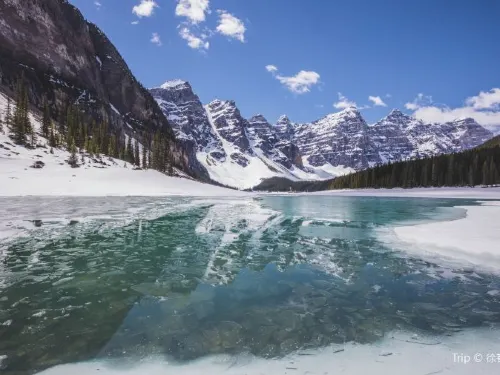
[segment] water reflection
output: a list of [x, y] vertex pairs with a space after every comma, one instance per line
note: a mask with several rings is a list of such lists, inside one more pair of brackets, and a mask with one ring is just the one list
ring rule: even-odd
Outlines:
[[[52, 213], [48, 202], [33, 217], [26, 205], [14, 220], [41, 220], [42, 226], [29, 232], [30, 236], [5, 243], [2, 247], [0, 286], [0, 355], [6, 355], [5, 369], [23, 374], [57, 364], [99, 357], [134, 358], [158, 354], [182, 361], [217, 353], [251, 353], [263, 357], [283, 356], [295, 350], [351, 341], [362, 343], [373, 342], [392, 329], [420, 330], [440, 334], [449, 334], [466, 327], [494, 324], [500, 320], [500, 299], [492, 290], [500, 289], [500, 280], [495, 276], [462, 268], [451, 269], [413, 257], [402, 257], [378, 241], [375, 230], [402, 222], [458, 218], [464, 211], [451, 208], [455, 201], [324, 197], [270, 197], [259, 200], [208, 200], [131, 198], [128, 203], [119, 198], [87, 198], [75, 205], [75, 200], [55, 200], [57, 207]], [[0, 199], [0, 213], [10, 211], [8, 203]], [[65, 212], [65, 205], [78, 208], [70, 215]], [[67, 221], [49, 221], [58, 215]]]

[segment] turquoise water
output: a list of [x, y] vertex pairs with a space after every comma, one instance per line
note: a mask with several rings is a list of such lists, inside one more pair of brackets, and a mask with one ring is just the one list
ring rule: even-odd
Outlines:
[[297, 350], [347, 342], [373, 343], [394, 329], [448, 335], [468, 327], [495, 326], [500, 320], [500, 299], [488, 291], [500, 289], [500, 277], [465, 266], [452, 266], [406, 254], [403, 245], [380, 240], [380, 233], [394, 226], [462, 218], [466, 211], [453, 205], [472, 205], [476, 202], [463, 200], [298, 196], [274, 196], [270, 197], [238, 199], [142, 198], [0, 198], [0, 231], [4, 238], [0, 243], [0, 367], [14, 374], [29, 374], [62, 363], [108, 358], [133, 361], [154, 355], [177, 361], [188, 361], [212, 354], [250, 353], [265, 358], [280, 357]]

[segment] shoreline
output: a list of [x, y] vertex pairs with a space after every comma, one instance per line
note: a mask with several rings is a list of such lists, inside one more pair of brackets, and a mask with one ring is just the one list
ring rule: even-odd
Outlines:
[[385, 189], [360, 189], [332, 190], [307, 193], [296, 193], [296, 195], [329, 196], [341, 196], [364, 197], [390, 197], [413, 198], [432, 198], [455, 199], [496, 199], [500, 200], [500, 187], [490, 187], [486, 188], [482, 187], [441, 187], [439, 188], [415, 188], [405, 189], [401, 188]]
[[500, 201], [487, 201], [478, 206], [455, 206], [467, 210], [465, 217], [457, 220], [420, 224], [407, 226], [395, 227], [394, 232], [399, 241], [409, 246], [408, 252], [415, 251], [420, 254], [435, 254], [458, 260], [462, 260], [477, 266], [483, 266], [500, 270]]
[[[181, 364], [157, 358], [148, 358], [137, 361], [131, 359], [112, 361], [97, 361], [60, 365], [38, 373], [38, 375], [66, 375], [70, 374], [87, 375], [95, 374], [106, 375], [138, 375], [142, 374], [157, 375], [179, 374], [186, 375], [214, 375], [219, 374], [232, 375], [267, 374], [265, 375], [312, 374], [331, 375], [341, 373], [356, 375], [380, 375], [404, 373], [410, 375], [449, 373], [457, 375], [468, 375], [472, 373], [498, 374], [498, 363], [488, 363], [487, 354], [497, 353], [500, 342], [498, 331], [482, 328], [462, 331], [450, 337], [418, 335], [405, 332], [393, 332], [375, 344], [363, 344], [347, 343], [343, 345], [334, 345], [312, 350], [301, 350], [291, 355], [277, 359], [265, 359], [247, 355], [221, 355], [208, 357]], [[465, 358], [458, 355], [469, 356], [470, 363], [465, 363]], [[475, 356], [478, 352], [481, 357], [479, 362]]]

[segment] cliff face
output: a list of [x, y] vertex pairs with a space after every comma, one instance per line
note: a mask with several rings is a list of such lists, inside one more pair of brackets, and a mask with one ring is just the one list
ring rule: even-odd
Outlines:
[[[92, 119], [97, 121], [107, 118], [115, 132], [132, 135], [140, 139], [142, 132], [153, 132], [160, 129], [174, 137], [171, 126], [151, 94], [137, 81], [115, 47], [98, 27], [84, 19], [80, 11], [65, 0], [0, 0], [0, 89], [10, 95], [19, 77], [24, 74], [29, 86], [30, 104], [41, 109], [44, 98], [48, 100], [55, 121], [63, 121], [67, 105], [75, 103]], [[192, 142], [173, 141], [172, 152], [177, 166], [192, 176], [207, 180], [208, 175], [204, 167], [196, 160]]]

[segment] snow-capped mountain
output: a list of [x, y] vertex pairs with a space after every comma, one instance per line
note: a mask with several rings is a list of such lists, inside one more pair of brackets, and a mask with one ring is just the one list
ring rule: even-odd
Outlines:
[[494, 135], [472, 119], [462, 119], [442, 124], [428, 124], [396, 110], [391, 111], [388, 116], [372, 125], [367, 124], [359, 111], [353, 106], [310, 123], [296, 124], [283, 114], [273, 126], [263, 115], [257, 115], [247, 120], [241, 114], [234, 101], [215, 100], [204, 106], [188, 82], [177, 80], [168, 82], [150, 91], [171, 123], [178, 138], [196, 143], [198, 161], [204, 166], [213, 180], [236, 188], [250, 188], [271, 177], [284, 177], [294, 180], [311, 180], [326, 179], [379, 164], [412, 158], [459, 151], [480, 145]]
[[187, 82], [176, 80], [167, 82], [158, 88], [151, 89], [150, 91], [169, 121], [174, 125], [174, 130], [176, 137], [180, 140], [186, 140], [195, 143], [197, 152], [202, 152], [206, 153], [215, 160], [224, 160], [227, 156], [224, 150], [221, 140], [212, 127], [204, 107], [198, 97], [193, 91], [191, 85]]
[[310, 124], [302, 124], [296, 128], [295, 137], [299, 149], [311, 165], [318, 167], [328, 163], [333, 166], [343, 166], [352, 168], [357, 170], [364, 169], [381, 161], [376, 149], [368, 136], [368, 126], [358, 110], [353, 107], [351, 107], [337, 113], [330, 114], [323, 118]]
[[309, 171], [303, 168], [301, 155], [297, 147], [292, 141], [292, 129], [282, 134], [262, 116], [256, 116], [248, 120], [243, 118], [234, 101], [215, 100], [204, 106], [187, 82], [176, 80], [167, 82], [161, 86], [150, 90], [174, 128], [177, 138], [196, 143], [197, 159], [207, 170], [212, 179], [223, 184], [239, 188], [250, 188], [260, 183], [263, 179], [279, 176], [295, 180], [321, 178], [313, 170]]

